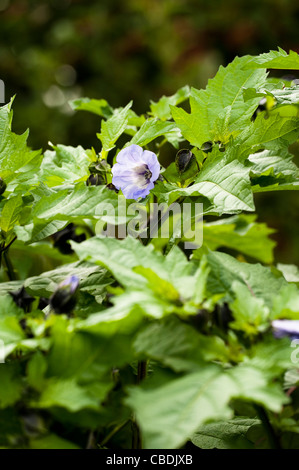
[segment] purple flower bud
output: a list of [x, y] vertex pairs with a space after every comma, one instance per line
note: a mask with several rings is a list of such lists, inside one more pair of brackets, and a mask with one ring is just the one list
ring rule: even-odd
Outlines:
[[117, 189], [121, 189], [124, 195], [128, 199], [134, 199], [143, 198], [149, 194], [150, 190], [154, 188], [154, 182], [158, 179], [160, 172], [160, 166], [156, 155], [152, 151], [144, 150], [139, 146], [133, 144], [120, 151], [116, 159], [117, 163], [113, 166], [112, 171], [113, 177], [112, 182]]
[[287, 336], [291, 338], [292, 339], [299, 339], [299, 320], [275, 320], [273, 321], [272, 322], [272, 326], [274, 330], [273, 333], [276, 339], [277, 338], [281, 338]]
[[79, 279], [76, 275], [72, 275], [67, 278], [59, 284], [50, 299], [50, 307], [58, 314], [66, 313], [70, 313], [74, 307], [76, 303], [76, 294], [79, 284]]

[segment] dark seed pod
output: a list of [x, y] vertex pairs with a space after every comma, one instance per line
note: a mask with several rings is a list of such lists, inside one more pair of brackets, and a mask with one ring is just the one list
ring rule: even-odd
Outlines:
[[18, 307], [22, 308], [25, 312], [28, 312], [32, 303], [35, 299], [27, 293], [23, 285], [19, 290], [15, 291], [13, 291], [9, 293]]
[[6, 185], [6, 184], [0, 176], [0, 195], [2, 195], [5, 191], [7, 186]]
[[193, 159], [195, 158], [191, 151], [187, 149], [181, 149], [181, 150], [177, 152], [175, 160], [176, 166], [179, 173], [181, 174], [186, 171], [189, 167]]
[[63, 229], [59, 231], [55, 234], [52, 236], [54, 240], [54, 247], [59, 249], [58, 250], [63, 254], [70, 254], [74, 253], [69, 242], [71, 240], [76, 241], [74, 242], [80, 243], [86, 239], [86, 238], [85, 234], [76, 235], [75, 231], [75, 227], [73, 223], [70, 223]]
[[109, 172], [111, 168], [109, 164], [108, 164], [106, 160], [100, 160], [99, 162], [95, 162], [93, 163], [89, 166], [89, 170], [91, 174], [105, 173]]
[[160, 181], [163, 182], [164, 181], [164, 177], [160, 174], [157, 179], [156, 182]]
[[51, 308], [56, 314], [71, 313], [76, 304], [77, 298], [77, 292], [79, 284], [79, 280], [77, 276], [70, 276], [59, 284], [50, 299], [49, 303]]
[[106, 188], [115, 192], [117, 193], [120, 191], [111, 183], [110, 183], [106, 185]]
[[197, 329], [201, 331], [202, 330], [207, 326], [210, 319], [211, 315], [209, 311], [205, 309], [199, 309], [196, 315], [190, 317], [192, 325]]
[[49, 299], [48, 299], [44, 297], [40, 297], [38, 307], [39, 310], [43, 310], [45, 308], [49, 305]]
[[213, 146], [213, 142], [209, 141], [208, 141], [204, 143], [203, 143], [201, 147], [201, 149], [204, 153], [208, 153], [212, 151]]
[[213, 318], [217, 326], [222, 327], [225, 331], [228, 327], [229, 323], [233, 321], [233, 316], [228, 304], [227, 303], [223, 303], [222, 305], [217, 304], [213, 312]]
[[251, 118], [251, 121], [255, 121], [256, 118], [258, 114], [264, 111], [266, 111], [266, 102], [267, 102], [266, 98], [262, 98], [260, 101], [258, 106]]
[[106, 181], [105, 181], [104, 177], [100, 174], [91, 174], [86, 181], [86, 185], [89, 186], [97, 186], [104, 185]]

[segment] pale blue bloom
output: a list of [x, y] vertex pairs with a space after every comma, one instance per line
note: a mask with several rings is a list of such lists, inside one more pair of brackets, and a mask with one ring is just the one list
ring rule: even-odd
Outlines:
[[299, 320], [276, 320], [272, 321], [272, 326], [274, 330], [274, 336], [277, 338], [281, 338], [285, 336], [287, 336], [293, 339], [299, 338]]
[[77, 290], [79, 283], [79, 278], [75, 275], [71, 275], [64, 280], [58, 285], [58, 289], [65, 288], [69, 288], [70, 293], [72, 294]]
[[160, 167], [156, 154], [147, 150], [143, 150], [140, 146], [132, 144], [119, 152], [116, 159], [117, 163], [113, 166], [112, 171], [113, 176], [112, 183], [117, 189], [121, 189], [126, 199], [134, 199], [143, 198], [149, 194], [150, 190], [154, 188], [154, 183], [160, 175]]

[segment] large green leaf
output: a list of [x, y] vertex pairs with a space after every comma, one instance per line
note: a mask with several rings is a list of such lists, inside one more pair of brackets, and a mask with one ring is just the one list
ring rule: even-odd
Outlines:
[[202, 449], [254, 449], [254, 443], [249, 439], [248, 432], [252, 426], [260, 426], [260, 421], [257, 419], [242, 417], [237, 417], [230, 420], [207, 424], [200, 427], [191, 439], [193, 444]]
[[238, 281], [247, 286], [248, 290], [258, 298], [262, 298], [268, 306], [272, 305], [273, 296], [282, 288], [288, 284], [283, 277], [277, 277], [272, 273], [270, 268], [262, 266], [261, 264], [253, 264], [241, 262], [227, 254], [219, 252], [209, 252], [206, 256], [210, 270], [207, 282], [207, 295], [220, 294], [224, 295], [231, 299], [235, 299], [235, 294], [232, 287], [234, 281]]
[[278, 51], [273, 51], [273, 50], [268, 53], [261, 54], [256, 57], [251, 57], [249, 61], [245, 65], [244, 63], [244, 68], [259, 68], [280, 69], [284, 69], [299, 70], [299, 57], [297, 53], [291, 50], [290, 49], [289, 54], [281, 48], [278, 48]]
[[129, 117], [129, 112], [132, 105], [131, 101], [125, 108], [121, 109], [114, 110], [113, 115], [106, 121], [102, 121], [101, 129], [101, 133], [96, 136], [102, 141], [103, 150], [107, 152], [115, 147], [115, 143], [120, 136], [126, 129]]
[[169, 141], [178, 143], [181, 139], [181, 133], [176, 124], [172, 122], [162, 121], [157, 118], [150, 118], [152, 119], [147, 119], [131, 140], [129, 144], [136, 144], [142, 146], [146, 145], [158, 137], [165, 136]]
[[281, 410], [283, 404], [288, 402], [288, 398], [283, 394], [278, 385], [268, 383], [262, 372], [251, 367], [237, 367], [224, 371], [213, 365], [208, 365], [200, 371], [174, 380], [153, 390], [152, 389], [130, 388], [126, 402], [136, 413], [138, 422], [143, 432], [145, 447], [155, 449], [167, 449], [176, 448], [184, 444], [202, 424], [209, 420], [231, 418], [232, 412], [228, 405], [229, 401], [233, 398], [239, 398], [252, 401], [263, 405], [269, 409], [277, 412]]
[[265, 150], [250, 155], [248, 159], [251, 165], [250, 168], [250, 174], [253, 192], [258, 192], [278, 190], [299, 190], [299, 169], [292, 160], [292, 155], [289, 154], [288, 151], [284, 149], [280, 151], [274, 150]]
[[11, 130], [12, 113], [11, 109], [12, 101], [10, 103], [0, 108], [0, 159], [1, 177], [5, 180], [6, 184], [16, 178], [19, 172], [35, 158], [40, 154], [40, 151], [31, 151], [27, 146], [28, 131], [21, 135], [14, 134]]
[[118, 201], [118, 197], [116, 193], [102, 186], [87, 186], [83, 183], [79, 183], [69, 189], [60, 189], [56, 192], [52, 191], [48, 197], [40, 199], [33, 208], [32, 216], [41, 219], [45, 219], [49, 222], [51, 220], [70, 220], [78, 218], [93, 218], [98, 219], [106, 213], [110, 216], [111, 208], [115, 210], [117, 215]]
[[183, 295], [185, 284], [192, 283], [192, 279], [190, 275], [193, 268], [184, 255], [176, 246], [166, 258], [160, 253], [155, 251], [152, 245], [145, 246], [138, 240], [131, 237], [128, 237], [121, 241], [113, 238], [106, 238], [94, 237], [79, 244], [72, 242], [72, 247], [81, 259], [85, 259], [105, 266], [121, 284], [127, 287], [133, 287], [139, 290], [148, 283], [147, 279], [142, 275], [136, 272], [133, 268], [140, 266], [145, 268], [149, 268], [157, 273], [161, 278], [171, 282]]
[[220, 360], [224, 362], [228, 360], [229, 354], [224, 342], [218, 337], [202, 335], [189, 325], [184, 323], [175, 317], [171, 316], [160, 322], [153, 323], [140, 332], [135, 340], [134, 346], [137, 352], [145, 357], [157, 360], [165, 365], [170, 367], [177, 371], [190, 371], [200, 369], [203, 365], [203, 361]]
[[[265, 224], [255, 222], [257, 216], [253, 215], [245, 215], [241, 215], [235, 216], [209, 223], [203, 224], [203, 243], [213, 251], [220, 247], [226, 247], [248, 255], [265, 263], [271, 263], [273, 260], [273, 249], [276, 243], [267, 237], [276, 230], [268, 228]], [[193, 251], [193, 258], [197, 257], [197, 251]], [[198, 254], [202, 251], [200, 248]]]
[[[267, 115], [265, 112], [259, 113], [255, 121], [242, 132], [236, 139], [234, 143], [237, 146], [241, 146], [237, 156], [241, 159], [247, 158], [250, 149], [254, 151], [260, 150], [262, 148], [271, 148], [275, 142], [284, 149], [298, 138], [299, 132], [299, 111], [297, 107], [292, 105], [288, 105], [272, 109]], [[283, 139], [284, 143], [284, 148], [281, 140], [278, 144], [278, 139]]]
[[188, 85], [184, 87], [179, 89], [174, 95], [170, 96], [162, 96], [158, 102], [151, 101], [150, 107], [152, 115], [162, 120], [162, 121], [171, 119], [171, 114], [170, 105], [176, 106], [187, 99], [190, 95], [190, 89]]
[[226, 158], [216, 153], [214, 158], [208, 159], [195, 179], [194, 184], [186, 188], [181, 188], [173, 183], [159, 183], [153, 191], [159, 198], [163, 202], [172, 203], [181, 196], [187, 196], [202, 195], [209, 199], [213, 205], [212, 211], [219, 214], [228, 213], [234, 214], [243, 210], [250, 211], [254, 211], [254, 205], [249, 176], [249, 168], [247, 168], [235, 159]]
[[6, 203], [3, 208], [1, 213], [0, 224], [0, 230], [2, 231], [2, 235], [7, 239], [11, 233], [14, 229], [14, 226], [19, 223], [23, 203], [21, 195], [16, 195], [18, 196], [11, 197]]
[[54, 151], [46, 151], [41, 166], [41, 180], [45, 182], [49, 186], [57, 186], [66, 182], [70, 182], [72, 183], [84, 179], [86, 179], [89, 174], [88, 168], [91, 162], [85, 150], [81, 146], [75, 147], [59, 145], [57, 146], [53, 146]]
[[203, 90], [192, 89], [190, 101], [191, 107], [191, 114], [189, 114], [181, 108], [171, 107], [172, 115], [183, 135], [192, 145], [199, 147], [205, 142], [212, 140], [228, 141], [230, 133], [236, 136], [249, 121], [259, 102], [260, 98], [255, 98], [244, 103], [243, 94], [243, 87], [261, 87], [265, 82], [266, 78], [266, 74], [264, 70], [244, 70], [244, 66], [249, 62], [251, 56], [246, 56], [241, 58], [237, 58], [225, 68], [221, 67], [215, 77], [209, 81], [207, 88]]

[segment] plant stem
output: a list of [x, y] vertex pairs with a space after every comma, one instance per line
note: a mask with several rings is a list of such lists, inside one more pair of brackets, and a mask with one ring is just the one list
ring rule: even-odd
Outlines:
[[[135, 414], [134, 413], [132, 420], [132, 449], [141, 449], [143, 448], [142, 443], [142, 438], [141, 431], [137, 423]], [[145, 361], [138, 361], [137, 374], [137, 384], [139, 384], [146, 378], [147, 374], [147, 369], [148, 361], [144, 360]]]
[[255, 405], [255, 408], [262, 423], [266, 432], [269, 442], [270, 445], [272, 449], [281, 449], [281, 447], [279, 439], [274, 430], [271, 424], [267, 414], [265, 410], [262, 406], [258, 405]]
[[122, 429], [129, 421], [130, 420], [126, 420], [118, 425], [102, 440], [100, 444], [102, 446], [106, 445], [110, 439]]
[[6, 266], [6, 270], [9, 280], [12, 281], [17, 280], [17, 276], [8, 254], [8, 250], [6, 249], [7, 250], [3, 251], [3, 258]]

